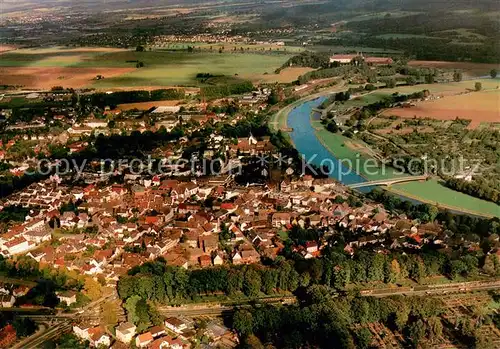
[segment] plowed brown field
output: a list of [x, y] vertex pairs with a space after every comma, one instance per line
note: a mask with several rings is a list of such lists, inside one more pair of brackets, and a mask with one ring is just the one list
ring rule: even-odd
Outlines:
[[26, 87], [36, 89], [49, 89], [54, 86], [60, 86], [76, 88], [81, 88], [90, 85], [97, 75], [102, 75], [106, 78], [118, 76], [136, 70], [135, 68], [90, 68], [52, 67], [0, 67], [0, 80], [2, 84]]
[[405, 108], [394, 108], [384, 111], [382, 115], [391, 116], [393, 115], [405, 118], [431, 118], [441, 120], [452, 120], [457, 118], [471, 120], [470, 128], [475, 128], [482, 122], [500, 122], [500, 90], [475, 92], [460, 95], [450, 96], [430, 101], [418, 102], [415, 107]]

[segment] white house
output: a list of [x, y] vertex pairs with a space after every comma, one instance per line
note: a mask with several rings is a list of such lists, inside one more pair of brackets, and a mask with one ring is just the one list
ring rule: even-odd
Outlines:
[[135, 335], [136, 331], [136, 326], [131, 323], [127, 322], [124, 322], [119, 325], [116, 329], [116, 336], [118, 340], [122, 342], [127, 344], [131, 342], [131, 341]]
[[11, 240], [5, 243], [4, 242], [4, 246], [10, 255], [13, 255], [27, 252], [28, 251], [32, 248], [32, 245], [23, 237], [18, 237], [16, 238]]
[[58, 299], [62, 302], [65, 302], [68, 306], [74, 303], [76, 303], [77, 299], [76, 298], [77, 293], [74, 291], [65, 291], [63, 292], [58, 292], [57, 295]]
[[8, 308], [13, 306], [16, 300], [14, 296], [10, 295], [0, 295], [0, 305], [4, 308]]
[[90, 119], [85, 121], [84, 125], [93, 129], [96, 128], [103, 128], [107, 127], [108, 124], [106, 120], [94, 119]]
[[80, 324], [78, 325], [74, 325], [73, 327], [73, 331], [77, 337], [78, 337], [85, 340], [90, 340], [89, 330], [92, 328], [90, 325], [84, 324]]
[[173, 331], [177, 333], [182, 333], [183, 330], [187, 328], [187, 325], [181, 320], [175, 317], [170, 317], [166, 319], [165, 320], [165, 326]]
[[222, 257], [217, 254], [214, 258], [213, 260], [213, 264], [216, 265], [221, 265], [223, 264], [223, 260]]

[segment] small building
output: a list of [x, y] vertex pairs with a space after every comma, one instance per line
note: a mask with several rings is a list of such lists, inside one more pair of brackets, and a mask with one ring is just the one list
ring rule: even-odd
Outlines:
[[133, 324], [129, 322], [124, 322], [120, 324], [120, 325], [116, 327], [116, 338], [120, 341], [127, 344], [131, 342], [136, 333], [136, 326]]
[[149, 331], [151, 334], [153, 338], [157, 338], [164, 335], [166, 333], [165, 328], [164, 328], [160, 326], [155, 326], [151, 328], [150, 327]]
[[4, 308], [9, 308], [14, 306], [16, 299], [14, 296], [10, 295], [0, 295], [0, 305]]
[[216, 265], [222, 265], [224, 262], [222, 257], [218, 254], [217, 253], [213, 260], [213, 264]]
[[153, 341], [153, 337], [151, 333], [152, 332], [146, 332], [136, 337], [136, 346], [140, 348], [142, 348], [146, 347]]
[[180, 334], [183, 330], [187, 328], [187, 325], [181, 320], [175, 317], [170, 317], [166, 319], [165, 320], [165, 326], [175, 332]]
[[61, 303], [62, 302], [66, 302], [66, 303], [68, 306], [74, 303], [76, 303], [77, 299], [76, 298], [77, 292], [73, 291], [65, 291], [63, 292], [59, 292], [58, 291], [57, 296]]
[[104, 328], [98, 326], [88, 330], [90, 344], [95, 347], [109, 347], [111, 343], [111, 338], [105, 332]]

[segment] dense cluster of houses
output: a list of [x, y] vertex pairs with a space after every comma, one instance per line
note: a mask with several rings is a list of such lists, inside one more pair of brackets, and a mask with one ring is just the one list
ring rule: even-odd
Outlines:
[[[122, 322], [116, 326], [114, 335], [111, 334], [108, 329], [102, 326], [94, 326], [90, 324], [82, 323], [73, 325], [73, 333], [82, 340], [88, 341], [92, 347], [110, 347], [112, 343], [112, 348], [128, 348], [131, 343], [137, 348], [160, 349], [190, 349], [193, 338], [198, 334], [194, 328], [193, 320], [186, 318], [169, 317], [164, 320], [163, 324], [154, 326], [140, 333], [135, 325], [129, 322]], [[231, 348], [237, 345], [238, 339], [236, 335], [221, 323], [216, 320], [212, 320], [206, 324], [206, 328], [203, 331], [205, 336], [211, 339], [211, 342], [221, 348]]]
[[[416, 225], [405, 217], [390, 217], [380, 205], [364, 203], [362, 207], [351, 207], [344, 201], [350, 194], [331, 179], [317, 179], [307, 176], [292, 181], [286, 180], [275, 186], [254, 187], [250, 188], [233, 185], [230, 178], [206, 177], [188, 181], [155, 177], [147, 179], [140, 177], [126, 183], [101, 186], [66, 187], [49, 180], [32, 185], [8, 198], [5, 205], [20, 205], [32, 208], [23, 223], [13, 226], [4, 234], [0, 235], [0, 252], [6, 257], [26, 254], [39, 262], [97, 277], [101, 274], [111, 285], [131, 267], [162, 256], [171, 264], [186, 268], [226, 264], [246, 264], [259, 262], [261, 256], [275, 258], [284, 246], [278, 234], [295, 226], [320, 228], [330, 236], [340, 229], [352, 232], [345, 247], [350, 254], [354, 249], [370, 244], [383, 243], [394, 248], [403, 246], [417, 248], [431, 240], [445, 246], [447, 238], [437, 224]], [[317, 257], [325, 241], [310, 241], [304, 246], [294, 246], [306, 258]], [[74, 210], [63, 211], [71, 202]], [[220, 239], [223, 232], [226, 238]]]

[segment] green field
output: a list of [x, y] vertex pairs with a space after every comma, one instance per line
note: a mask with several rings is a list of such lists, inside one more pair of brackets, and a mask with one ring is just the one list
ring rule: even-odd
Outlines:
[[[108, 88], [126, 86], [199, 86], [199, 82], [195, 78], [197, 73], [207, 73], [254, 80], [266, 74], [271, 74], [293, 55], [289, 54], [272, 52], [238, 52], [226, 51], [219, 53], [218, 51], [188, 52], [184, 50], [172, 51], [158, 50], [139, 52], [132, 50], [111, 50], [107, 52], [103, 49], [99, 51], [88, 49], [70, 50], [57, 48], [37, 50], [19, 50], [6, 53], [0, 56], [0, 67], [60, 67], [83, 68], [131, 68], [135, 70], [125, 74], [97, 81], [93, 84], [99, 88]], [[136, 69], [136, 65], [139, 61], [144, 63], [144, 67]]]
[[271, 74], [288, 59], [288, 55], [259, 54], [253, 53], [213, 53], [161, 52], [153, 52], [140, 53], [130, 52], [96, 57], [98, 62], [83, 62], [87, 66], [94, 64], [114, 64], [112, 62], [123, 62], [137, 60], [144, 62], [145, 67], [118, 77], [102, 80], [95, 83], [96, 87], [134, 86], [149, 85], [175, 85], [198, 86], [195, 77], [197, 73], [210, 73], [216, 75], [237, 76], [241, 78], [250, 79], [266, 73]]
[[476, 198], [450, 189], [442, 185], [436, 180], [431, 180], [424, 182], [410, 182], [402, 184], [393, 185], [390, 190], [412, 198], [434, 204], [441, 207], [458, 210], [480, 215], [500, 217], [500, 206], [494, 203]]

